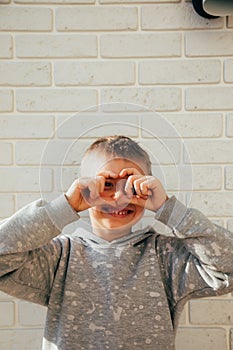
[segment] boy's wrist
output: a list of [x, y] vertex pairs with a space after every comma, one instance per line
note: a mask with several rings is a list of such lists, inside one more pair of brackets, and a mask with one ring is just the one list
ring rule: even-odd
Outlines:
[[65, 195], [63, 194], [58, 197], [50, 202], [46, 205], [46, 210], [48, 215], [50, 219], [57, 228], [58, 228], [61, 232], [65, 226], [79, 219], [79, 215], [77, 213], [69, 203]]
[[165, 199], [161, 205], [156, 209], [155, 213], [162, 212], [162, 210], [164, 207], [166, 203], [169, 199], [170, 198], [166, 195]]
[[167, 199], [164, 203], [156, 213], [155, 215], [155, 219], [163, 223], [169, 227], [172, 228], [176, 228], [180, 223], [183, 219], [188, 209], [185, 205], [178, 200], [175, 196], [171, 196], [173, 197], [167, 197]]

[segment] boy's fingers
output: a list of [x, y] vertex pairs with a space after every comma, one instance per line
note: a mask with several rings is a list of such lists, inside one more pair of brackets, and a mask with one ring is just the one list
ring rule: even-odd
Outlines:
[[102, 193], [103, 191], [104, 193], [105, 183], [105, 177], [103, 176], [96, 176], [96, 183], [98, 194]]
[[140, 175], [132, 175], [130, 176], [129, 176], [126, 182], [125, 187], [125, 191], [128, 196], [136, 195], [137, 194], [136, 189], [134, 186], [134, 182], [138, 177]]
[[124, 168], [124, 170], [123, 168], [119, 174], [120, 177], [124, 177], [132, 175], [143, 175], [135, 168]]
[[152, 179], [146, 179], [146, 181], [141, 182], [140, 185], [140, 189], [142, 194], [145, 195], [149, 196], [152, 195], [153, 191], [152, 190], [153, 186], [155, 186], [155, 182], [154, 178]]
[[153, 194], [153, 189], [155, 185], [155, 178], [146, 177], [146, 176], [137, 175], [133, 175], [128, 178], [125, 188], [125, 192], [126, 192], [128, 196], [135, 196], [140, 197], [145, 200], [150, 196]]
[[79, 178], [75, 180], [75, 182], [76, 186], [80, 189], [85, 189], [83, 188], [87, 187], [87, 182], [88, 182], [87, 178]]
[[133, 186], [134, 186], [136, 192], [136, 196], [140, 197], [144, 199], [147, 199], [148, 197], [148, 188], [147, 179], [143, 178], [139, 179], [137, 179], [133, 182]]
[[105, 178], [117, 178], [118, 176], [116, 173], [110, 170], [106, 170], [108, 171], [101, 171], [101, 172], [97, 174], [97, 176], [101, 176]]
[[145, 182], [145, 183], [147, 182], [147, 178], [145, 176], [139, 175], [130, 176], [129, 177], [127, 180], [125, 188], [125, 193], [126, 191], [127, 195], [136, 195], [141, 196], [148, 195], [148, 193], [147, 189], [145, 185], [143, 186], [145, 187], [141, 188], [141, 183]]
[[78, 179], [78, 186], [80, 189], [84, 198], [87, 203], [89, 203], [89, 201], [94, 199], [97, 197], [99, 197], [100, 192], [103, 191], [105, 178], [101, 176], [97, 176], [96, 178], [82, 178]]
[[146, 206], [146, 202], [148, 198], [146, 196], [145, 198], [140, 196], [133, 196], [131, 199], [130, 203], [134, 205], [141, 206], [139, 207], [145, 208]]

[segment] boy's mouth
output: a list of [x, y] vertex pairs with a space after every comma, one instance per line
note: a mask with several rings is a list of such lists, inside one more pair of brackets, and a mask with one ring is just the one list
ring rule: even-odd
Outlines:
[[110, 215], [114, 217], [119, 217], [123, 218], [134, 212], [133, 208], [130, 207], [120, 208], [115, 207], [107, 205], [106, 206], [102, 206], [101, 209], [102, 212]]

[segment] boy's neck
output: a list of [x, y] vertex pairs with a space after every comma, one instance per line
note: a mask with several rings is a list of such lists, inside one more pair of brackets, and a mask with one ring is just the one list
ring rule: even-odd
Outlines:
[[109, 229], [97, 228], [93, 228], [93, 233], [97, 236], [105, 240], [110, 242], [117, 239], [121, 238], [130, 234], [131, 233], [132, 233], [131, 229], [118, 229], [120, 228], [114, 229]]

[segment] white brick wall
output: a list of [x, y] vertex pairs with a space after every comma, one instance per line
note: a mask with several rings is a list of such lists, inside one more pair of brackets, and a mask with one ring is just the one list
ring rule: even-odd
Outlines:
[[81, 6], [81, 5], [75, 8], [73, 6], [67, 7], [61, 7], [56, 9], [55, 24], [57, 31], [61, 31], [65, 32], [70, 31], [120, 31], [136, 30], [138, 27], [138, 16], [136, 7], [118, 6], [112, 6], [111, 11], [108, 6]]
[[127, 33], [127, 35], [119, 34], [104, 34], [100, 36], [99, 46], [100, 48], [100, 53], [103, 58], [137, 58], [152, 57], [175, 57], [181, 55], [182, 43], [182, 38], [181, 33], [168, 33], [164, 32], [160, 33], [141, 33], [139, 30], [138, 33]]
[[11, 6], [1, 7], [0, 16], [0, 30], [5, 31], [52, 31], [52, 10], [48, 8], [40, 8], [26, 7], [19, 8], [13, 5]]
[[51, 59], [60, 58], [84, 58], [97, 57], [97, 40], [96, 35], [90, 34], [84, 35], [76, 34], [72, 35], [66, 34], [40, 34], [36, 35], [28, 34], [20, 34], [15, 37], [15, 54], [17, 58], [53, 58]]
[[[177, 0], [0, 0], [0, 212], [0, 218], [4, 219], [20, 208], [41, 195], [48, 200], [67, 188], [74, 177], [78, 176], [81, 157], [88, 144], [98, 136], [115, 133], [126, 134], [140, 141], [151, 155], [154, 173], [161, 179], [169, 192], [201, 210], [218, 224], [224, 225], [233, 231], [233, 65], [233, 17], [210, 20], [202, 18], [196, 14], [190, 1]], [[233, 350], [233, 298], [229, 295], [225, 297], [192, 301], [186, 306], [181, 318], [177, 339], [177, 350]], [[44, 308], [20, 301], [0, 293], [0, 350], [40, 350], [45, 316]], [[149, 214], [144, 224], [151, 222]]]
[[[207, 20], [199, 16], [194, 15], [194, 9], [190, 3], [181, 3], [172, 6], [168, 4], [148, 6], [143, 6], [141, 12], [141, 25], [143, 30], [179, 30], [202, 29], [206, 29], [207, 24]], [[218, 28], [222, 27], [223, 23], [223, 19], [219, 19], [215, 21], [209, 21], [208, 25], [212, 28]]]

